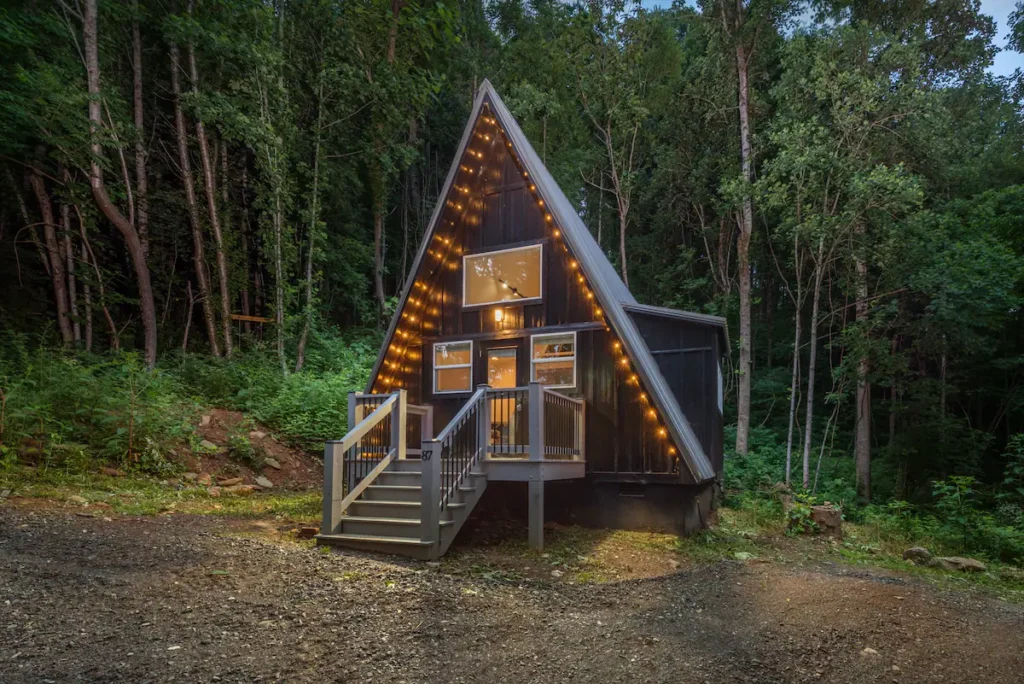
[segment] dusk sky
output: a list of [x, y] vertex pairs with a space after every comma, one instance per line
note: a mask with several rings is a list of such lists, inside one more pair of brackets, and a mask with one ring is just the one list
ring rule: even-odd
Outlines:
[[[1009, 76], [1018, 68], [1024, 67], [1024, 55], [1006, 48], [1008, 29], [1008, 16], [1015, 8], [1015, 0], [981, 0], [982, 11], [992, 16], [997, 23], [997, 33], [996, 44], [1001, 50], [996, 56], [990, 71], [996, 76]], [[671, 0], [642, 0], [642, 4], [646, 7], [659, 7], [671, 5]]]

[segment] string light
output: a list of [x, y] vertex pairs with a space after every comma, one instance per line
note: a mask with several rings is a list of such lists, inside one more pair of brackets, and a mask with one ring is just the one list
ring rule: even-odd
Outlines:
[[[561, 239], [561, 228], [554, 224], [553, 215], [546, 211], [547, 201], [538, 195], [537, 185], [529, 179], [529, 172], [521, 169], [520, 161], [505, 130], [498, 125], [497, 119], [485, 113], [480, 117], [480, 121], [496, 128], [509, 151], [507, 157], [520, 167], [522, 176], [547, 224], [551, 225], [551, 234], [562, 252], [569, 255], [569, 248]], [[415, 280], [413, 288], [425, 293], [434, 301], [440, 301], [442, 293], [433, 290], [439, 283], [433, 280], [441, 267], [451, 270], [458, 270], [459, 260], [450, 260], [451, 255], [461, 255], [463, 251], [451, 238], [434, 235], [446, 248], [442, 250], [428, 250], [428, 254], [440, 262], [428, 277], [433, 282], [429, 286], [422, 280]], [[473, 197], [470, 184], [453, 184], [453, 191], [469, 198], [468, 208], [454, 199], [447, 199], [445, 205], [463, 214], [459, 218], [462, 228], [481, 225], [484, 206], [480, 199]], [[396, 330], [396, 335], [405, 342], [405, 346], [390, 345], [387, 352], [410, 362], [418, 361], [422, 355], [410, 348], [419, 341], [410, 339], [409, 330]], [[491, 170], [480, 162], [476, 167], [460, 163], [458, 169], [469, 176], [489, 180], [501, 180], [501, 166], [493, 167], [493, 174], [486, 172]], [[569, 271], [577, 271], [577, 279], [588, 301], [595, 301], [595, 294], [582, 273], [578, 273], [579, 262], [569, 257], [567, 263]], [[618, 362], [627, 374], [627, 383], [640, 387], [640, 379], [632, 369], [629, 358], [621, 354]], [[410, 297], [406, 302], [416, 310], [423, 306], [425, 316], [440, 316], [440, 307], [425, 307], [426, 300]], [[415, 373], [415, 366], [391, 360], [384, 365], [393, 371], [397, 369], [405, 373]], [[592, 314], [601, 321], [606, 332], [612, 333], [610, 324], [601, 307], [595, 306]], [[474, 133], [476, 137], [488, 143], [495, 139], [495, 132], [479, 128]], [[378, 379], [386, 387], [401, 386], [402, 379], [387, 375]], [[467, 148], [467, 156], [481, 162], [486, 155], [478, 148]], [[410, 324], [417, 324], [417, 316], [403, 311], [402, 318]], [[434, 329], [434, 325], [425, 318], [418, 322], [421, 330]], [[658, 423], [658, 415], [654, 408], [650, 407], [644, 411], [649, 418]], [[622, 354], [622, 343], [617, 338], [611, 342], [615, 353]], [[443, 219], [441, 224], [451, 226], [453, 231], [459, 228], [455, 219]], [[658, 424], [655, 433], [660, 437], [667, 437], [667, 428]], [[669, 444], [664, 447], [667, 454], [674, 457], [677, 453], [675, 445]], [[649, 400], [646, 392], [638, 391], [639, 401], [647, 404]]]

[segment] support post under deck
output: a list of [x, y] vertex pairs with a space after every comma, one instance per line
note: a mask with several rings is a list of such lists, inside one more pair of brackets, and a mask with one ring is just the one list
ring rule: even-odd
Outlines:
[[529, 547], [534, 550], [542, 550], [544, 542], [544, 482], [538, 478], [529, 480], [528, 489]]
[[[528, 412], [529, 430], [529, 461], [542, 461], [545, 455], [544, 434], [544, 404], [543, 385], [532, 381], [529, 385]], [[531, 469], [528, 497], [529, 543], [530, 549], [543, 550], [544, 522], [544, 484], [539, 467]]]

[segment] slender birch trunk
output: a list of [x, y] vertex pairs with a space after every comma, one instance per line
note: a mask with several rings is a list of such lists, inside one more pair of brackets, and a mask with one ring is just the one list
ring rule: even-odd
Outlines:
[[[106, 303], [105, 290], [102, 274], [95, 255], [88, 240], [83, 216], [77, 204], [74, 206], [78, 219], [83, 251], [83, 259], [93, 267], [98, 291], [98, 300], [104, 315], [109, 331], [111, 348], [116, 351], [120, 349], [119, 333], [108, 308]], [[91, 312], [88, 321], [91, 329]]]
[[142, 62], [142, 47], [138, 15], [139, 10], [137, 0], [133, 0], [134, 15], [132, 22], [132, 64], [133, 86], [133, 111], [135, 130], [135, 173], [136, 187], [135, 198], [136, 202], [135, 225], [145, 255], [148, 259], [149, 249], [148, 218], [148, 185], [146, 152], [144, 138], [144, 109], [142, 79], [143, 75]]
[[[252, 263], [250, 249], [250, 224], [248, 208], [248, 174], [245, 162], [243, 161], [241, 172], [241, 200], [242, 212], [241, 239], [245, 256], [246, 278], [241, 293], [241, 301], [242, 311], [245, 316], [252, 315], [249, 285], [254, 282], [254, 275], [252, 271]], [[252, 325], [250, 321], [243, 321], [243, 332], [248, 336], [252, 331]]]
[[31, 220], [21, 191], [15, 182], [14, 177], [9, 168], [5, 167], [4, 170], [6, 179], [17, 201], [19, 212], [25, 227], [29, 232], [29, 236], [35, 247], [48, 277], [52, 277], [49, 259], [44, 249], [32, 220]]
[[212, 355], [221, 356], [218, 342], [211, 293], [206, 273], [204, 237], [202, 233], [198, 208], [194, 190], [192, 169], [188, 147], [187, 130], [181, 103], [180, 66], [180, 52], [176, 43], [172, 42], [170, 47], [171, 79], [174, 115], [180, 169], [193, 240], [193, 257], [206, 330]]
[[314, 307], [313, 296], [313, 263], [318, 231], [318, 222], [321, 138], [323, 118], [323, 72], [321, 71], [318, 87], [318, 108], [314, 146], [313, 178], [307, 253], [305, 268], [305, 318], [302, 331], [298, 342], [295, 372], [300, 372], [304, 364], [304, 353], [310, 327], [312, 323]]
[[823, 279], [827, 266], [825, 259], [823, 241], [819, 240], [818, 256], [815, 261], [814, 286], [812, 298], [812, 307], [809, 340], [810, 348], [807, 378], [806, 409], [804, 432], [803, 459], [803, 488], [808, 489], [810, 482], [810, 468], [809, 464], [813, 426], [814, 402], [819, 317], [820, 307], [820, 298]]
[[[749, 98], [748, 67], [746, 51], [741, 38], [736, 37], [736, 59], [738, 88], [742, 175], [745, 186], [740, 217], [740, 234], [738, 238], [739, 304], [740, 332], [737, 435], [735, 449], [737, 454], [745, 455], [748, 450], [750, 419], [751, 361], [751, 276], [749, 258], [749, 248], [752, 232], [752, 204], [748, 188], [752, 181], [752, 151], [749, 114]], [[737, 27], [742, 25], [742, 16], [737, 16]]]
[[80, 346], [82, 341], [80, 320], [77, 303], [77, 286], [75, 274], [75, 254], [71, 235], [70, 208], [67, 202], [61, 201], [61, 217], [63, 237], [63, 253], [66, 263], [68, 309], [72, 325], [73, 337], [76, 346]]
[[791, 393], [787, 437], [785, 483], [790, 485], [791, 477], [793, 442], [797, 404], [797, 398], [799, 378], [800, 356], [800, 348], [802, 329], [801, 305], [802, 301], [802, 286], [799, 268], [797, 274], [797, 290], [796, 305], [794, 317], [794, 345], [792, 355], [791, 383], [790, 387]]
[[[858, 361], [856, 391], [856, 424], [855, 451], [857, 496], [863, 502], [869, 502], [871, 493], [871, 386], [868, 378], [870, 363], [865, 352]], [[855, 269], [857, 302], [855, 306], [856, 318], [859, 323], [866, 324], [868, 313], [868, 301], [867, 264], [861, 252], [864, 230], [863, 226], [857, 226], [855, 230], [857, 237], [861, 238], [855, 246]]]
[[43, 221], [43, 230], [46, 250], [51, 267], [51, 278], [55, 299], [58, 327], [64, 346], [72, 346], [74, 337], [68, 310], [66, 266], [57, 237], [56, 227], [52, 204], [41, 173], [34, 166], [29, 172], [29, 181], [39, 205]]
[[98, 54], [97, 0], [84, 0], [84, 39], [89, 99], [88, 107], [93, 158], [90, 168], [90, 184], [94, 200], [101, 211], [121, 232], [132, 260], [138, 285], [145, 342], [145, 354], [147, 367], [151, 369], [155, 366], [157, 353], [156, 316], [149, 268], [139, 235], [134, 225], [125, 218], [109, 198], [103, 181], [102, 170], [97, 160], [102, 153], [102, 148], [96, 134], [101, 124], [100, 73]]
[[[87, 352], [91, 352], [93, 344], [93, 317], [91, 287], [87, 280], [83, 279], [84, 328], [84, 347]], [[88, 253], [84, 241], [81, 245], [80, 258], [81, 263], [88, 263]]]
[[[205, 127], [201, 117], [197, 116], [195, 122], [196, 136], [200, 154], [202, 179], [207, 203], [208, 214], [215, 244], [220, 294], [221, 324], [225, 355], [230, 358], [233, 348], [230, 314], [231, 310], [227, 260], [224, 249], [224, 243], [216, 198], [215, 177]], [[199, 80], [194, 45], [190, 42], [185, 46], [193, 96], [198, 94]], [[194, 3], [189, 0], [186, 12], [191, 17]], [[204, 310], [209, 305], [204, 301]]]

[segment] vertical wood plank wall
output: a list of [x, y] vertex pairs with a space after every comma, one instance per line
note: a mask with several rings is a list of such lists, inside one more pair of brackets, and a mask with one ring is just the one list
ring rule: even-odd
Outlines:
[[[433, 404], [435, 433], [446, 425], [470, 395], [433, 395], [433, 342], [474, 339], [473, 386], [486, 382], [486, 349], [496, 346], [517, 346], [519, 385], [530, 381], [529, 337], [492, 341], [495, 335], [509, 336], [515, 330], [595, 323], [593, 303], [589, 302], [571, 267], [571, 258], [550, 235], [544, 215], [532, 199], [528, 185], [498, 134], [487, 144], [477, 143], [475, 149], [483, 152], [484, 172], [461, 184], [444, 210], [431, 249], [440, 252], [457, 246], [462, 252], [448, 251], [444, 262], [430, 253], [417, 279], [430, 285], [426, 314], [416, 325], [406, 326], [420, 342], [418, 357], [410, 356], [395, 373], [409, 393], [410, 402]], [[636, 387], [627, 385], [625, 375], [615, 369], [611, 335], [600, 326], [577, 330], [577, 389], [561, 391], [587, 400], [587, 470], [608, 473], [675, 473], [675, 457], [669, 455], [666, 442], [655, 436]], [[505, 320], [498, 324], [493, 316], [494, 305], [470, 311], [462, 308], [462, 255], [526, 244], [543, 244], [543, 298], [541, 302], [502, 305]], [[704, 404], [711, 405], [717, 388], [693, 392], [695, 378], [703, 389], [708, 379], [701, 363], [690, 369], [689, 358], [678, 361], [665, 358], [664, 370], [683, 379], [672, 384], [688, 417], [695, 410], [703, 421]], [[701, 422], [702, 439], [713, 440], [711, 423]], [[473, 169], [481, 162], [467, 157], [459, 162]], [[672, 335], [651, 322], [650, 327], [654, 334]], [[427, 297], [414, 290], [411, 297]], [[483, 122], [477, 130], [489, 130]]]

